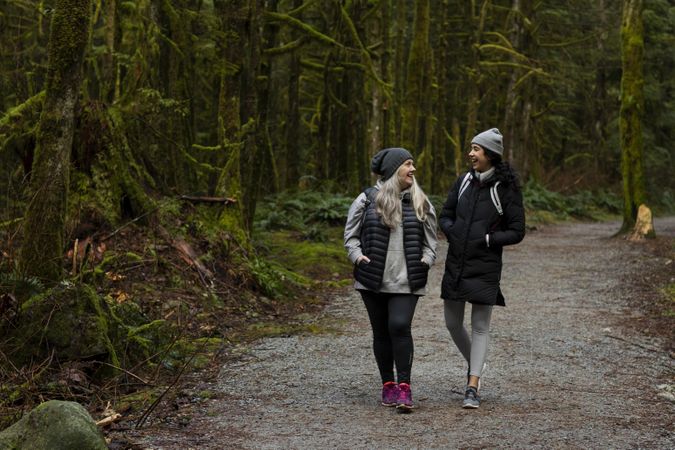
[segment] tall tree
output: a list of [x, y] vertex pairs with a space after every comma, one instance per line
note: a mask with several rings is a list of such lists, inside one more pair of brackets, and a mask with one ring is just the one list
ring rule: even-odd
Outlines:
[[413, 29], [413, 36], [408, 63], [405, 98], [403, 107], [402, 136], [402, 144], [418, 156], [417, 164], [424, 177], [425, 188], [431, 185], [431, 164], [433, 157], [430, 147], [430, 134], [432, 127], [432, 111], [431, 94], [433, 70], [433, 56], [430, 41], [430, 0], [415, 0], [415, 15]]
[[467, 18], [471, 28], [471, 37], [470, 48], [471, 54], [470, 65], [467, 69], [469, 74], [467, 85], [467, 102], [466, 125], [464, 142], [462, 148], [467, 148], [472, 137], [476, 134], [477, 128], [478, 112], [481, 100], [480, 85], [481, 70], [480, 61], [480, 54], [479, 50], [483, 35], [489, 3], [489, 0], [483, 0], [477, 16], [475, 0], [470, 1], [470, 7]]
[[624, 202], [622, 231], [626, 231], [634, 225], [638, 208], [645, 200], [645, 193], [643, 173], [643, 155], [642, 118], [644, 111], [644, 89], [643, 66], [644, 44], [643, 21], [642, 16], [644, 5], [642, 0], [624, 0], [621, 30], [622, 74], [621, 83], [620, 134], [622, 158], [621, 163], [622, 171]]
[[244, 58], [242, 49], [245, 36], [245, 22], [248, 12], [246, 0], [223, 0], [215, 2], [216, 10], [221, 16], [222, 50], [223, 66], [220, 79], [218, 110], [218, 143], [225, 162], [216, 189], [217, 194], [238, 198], [239, 201], [230, 208], [224, 209], [220, 218], [220, 222], [228, 232], [232, 233], [240, 245], [247, 242], [248, 238], [245, 232], [244, 205], [242, 201], [241, 153], [243, 145], [240, 114], [241, 102], [241, 68]]
[[90, 22], [90, 0], [57, 0], [54, 8], [49, 46], [49, 58], [45, 100], [37, 134], [36, 155], [32, 173], [31, 187], [32, 195], [25, 217], [23, 246], [20, 261], [20, 268], [23, 273], [51, 281], [58, 281], [62, 275], [62, 261], [69, 178], [70, 158], [74, 128], [74, 111], [79, 95], [84, 51], [88, 38]]
[[[301, 74], [300, 59], [300, 52], [294, 51], [289, 55], [287, 98], [288, 109], [285, 134], [285, 144], [287, 163], [285, 186], [292, 188], [296, 186], [300, 175], [300, 131], [300, 113], [299, 109], [300, 93], [300, 78]], [[301, 42], [302, 36], [298, 30], [294, 28], [291, 32], [291, 40]], [[293, 0], [293, 10], [302, 7], [302, 0]], [[302, 19], [301, 13], [298, 13], [298, 20]]]

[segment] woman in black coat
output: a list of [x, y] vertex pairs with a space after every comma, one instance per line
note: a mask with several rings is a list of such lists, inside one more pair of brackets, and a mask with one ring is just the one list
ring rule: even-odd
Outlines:
[[[444, 300], [445, 320], [453, 340], [469, 365], [467, 385], [463, 408], [476, 408], [480, 405], [479, 383], [488, 351], [490, 319], [493, 305], [505, 306], [500, 286], [503, 246], [517, 244], [524, 238], [525, 222], [522, 195], [517, 176], [508, 164], [502, 160], [503, 149], [502, 136], [497, 128], [493, 128], [477, 135], [472, 140], [469, 156], [472, 166], [471, 171], [459, 177], [450, 191], [439, 217], [439, 224], [448, 241], [448, 252], [442, 284], [441, 296]], [[464, 309], [467, 302], [472, 304], [471, 318], [472, 334], [471, 339], [463, 325]]]

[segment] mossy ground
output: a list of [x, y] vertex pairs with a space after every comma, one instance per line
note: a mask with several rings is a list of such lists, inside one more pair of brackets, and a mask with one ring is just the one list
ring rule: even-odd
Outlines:
[[287, 230], [260, 232], [256, 235], [256, 242], [261, 253], [265, 255], [268, 260], [274, 262], [291, 271], [302, 275], [311, 280], [322, 282], [340, 282], [351, 278], [351, 268], [343, 246], [343, 227], [331, 227], [326, 230], [324, 238], [320, 241], [307, 240], [303, 235], [297, 232]]
[[[78, 251], [76, 271], [68, 276], [67, 282], [85, 287], [112, 311], [114, 321], [126, 324], [111, 338], [117, 347], [115, 360], [70, 361], [36, 360], [16, 370], [4, 362], [0, 363], [0, 428], [6, 427], [44, 398], [76, 400], [84, 404], [96, 418], [108, 404], [131, 421], [137, 419], [183, 370], [181, 380], [162, 398], [169, 404], [200, 397], [199, 377], [214, 377], [223, 361], [244, 354], [247, 342], [263, 337], [331, 332], [334, 325], [322, 322], [318, 313], [328, 300], [331, 289], [350, 283], [351, 267], [342, 248], [342, 227], [333, 226], [323, 230], [318, 241], [312, 241], [295, 231], [260, 232], [253, 236], [254, 254], [239, 247], [220, 226], [211, 207], [200, 207], [168, 200], [161, 204], [157, 216], [150, 225], [110, 226], [99, 214], [79, 216], [85, 220], [92, 217], [95, 223], [69, 226], [70, 242], [79, 239], [81, 247], [63, 256], [64, 269], [72, 270], [73, 252]], [[187, 244], [207, 273], [199, 271], [186, 255], [177, 249], [177, 241]], [[5, 256], [14, 254], [13, 249], [3, 248]], [[111, 369], [101, 378], [101, 366]]]

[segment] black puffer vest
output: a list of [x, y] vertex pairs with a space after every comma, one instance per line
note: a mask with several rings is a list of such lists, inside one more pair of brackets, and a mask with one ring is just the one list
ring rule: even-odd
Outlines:
[[[370, 263], [359, 263], [354, 270], [354, 278], [368, 289], [377, 292], [380, 288], [384, 272], [390, 234], [389, 228], [381, 221], [376, 209], [374, 200], [378, 189], [370, 188], [364, 191], [368, 199], [361, 228], [361, 245], [363, 254], [370, 258]], [[429, 267], [421, 261], [423, 253], [424, 233], [423, 222], [419, 221], [412, 206], [409, 194], [405, 194], [402, 200], [402, 216], [404, 251], [410, 289], [414, 291], [425, 286], [427, 281]]]

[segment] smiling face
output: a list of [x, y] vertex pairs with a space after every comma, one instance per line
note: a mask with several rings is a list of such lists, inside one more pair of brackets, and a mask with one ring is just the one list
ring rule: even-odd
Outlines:
[[414, 173], [416, 170], [413, 164], [413, 159], [408, 159], [400, 166], [397, 172], [397, 175], [401, 189], [404, 190], [412, 186], [414, 181]]
[[476, 144], [472, 144], [471, 149], [468, 155], [472, 165], [473, 169], [478, 172], [484, 172], [488, 170], [493, 166], [482, 147]]

